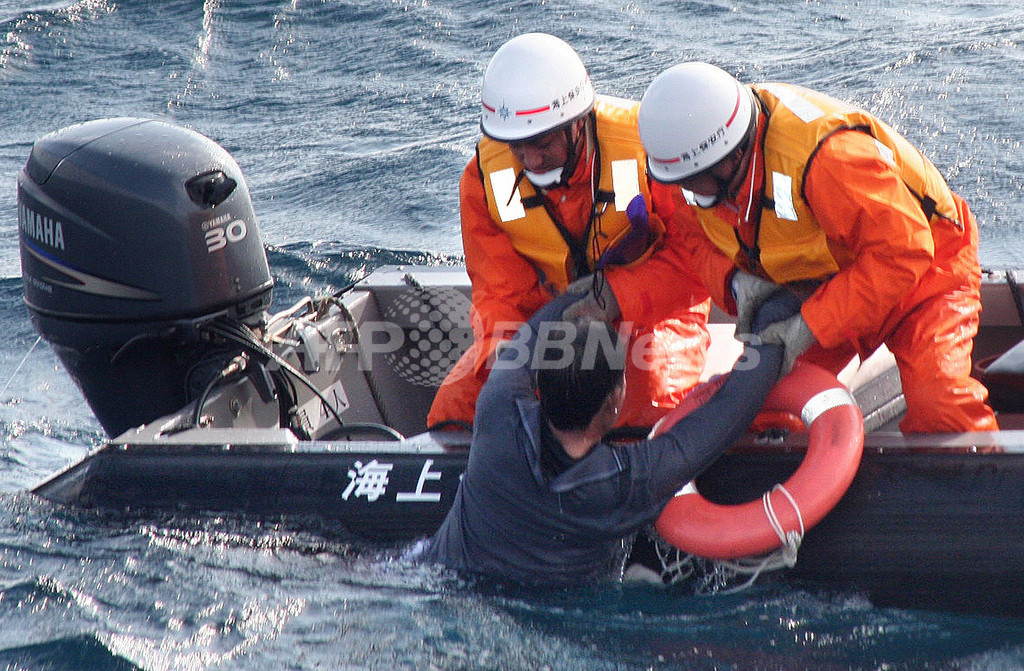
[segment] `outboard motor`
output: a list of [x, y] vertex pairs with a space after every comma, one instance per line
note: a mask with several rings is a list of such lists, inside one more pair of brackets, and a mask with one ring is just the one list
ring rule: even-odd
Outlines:
[[35, 329], [52, 345], [107, 433], [113, 436], [186, 406], [204, 382], [196, 377], [234, 353], [204, 334], [201, 325], [215, 319], [258, 321], [270, 304], [273, 283], [247, 187], [238, 165], [224, 148], [196, 132], [155, 120], [116, 117], [68, 127], [37, 140], [18, 182], [18, 222], [25, 298]]

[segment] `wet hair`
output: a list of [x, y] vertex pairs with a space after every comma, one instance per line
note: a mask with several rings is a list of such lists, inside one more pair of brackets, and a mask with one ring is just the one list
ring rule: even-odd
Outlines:
[[615, 330], [607, 322], [590, 320], [547, 323], [547, 329], [540, 332], [534, 358], [535, 382], [542, 413], [555, 429], [567, 431], [585, 429], [617, 386], [623, 383], [625, 351]]

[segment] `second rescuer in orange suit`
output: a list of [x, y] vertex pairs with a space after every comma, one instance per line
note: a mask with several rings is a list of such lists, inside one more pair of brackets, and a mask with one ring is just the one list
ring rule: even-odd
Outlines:
[[[801, 289], [806, 296], [800, 315], [776, 327], [787, 338], [803, 341], [804, 358], [838, 372], [856, 353], [864, 357], [885, 342], [897, 360], [908, 410], [900, 426], [904, 432], [998, 430], [994, 414], [986, 403], [987, 390], [971, 376], [971, 353], [981, 311], [977, 224], [965, 201], [950, 190], [934, 166], [891, 128], [864, 111], [804, 88], [782, 84], [744, 86], [712, 65], [689, 63], [668, 70], [653, 82], [643, 98], [639, 122], [652, 174], [705, 194], [703, 203], [677, 209], [677, 220], [688, 240], [689, 254], [715, 301], [734, 314], [737, 308], [736, 275], [743, 273]], [[726, 120], [750, 100], [753, 111], [748, 140], [738, 135], [738, 145], [719, 149], [725, 156], [697, 173], [689, 174], [679, 164], [701, 162], [690, 149], [674, 155], [658, 132], [678, 107], [680, 95], [694, 101], [693, 90], [722, 92]]]

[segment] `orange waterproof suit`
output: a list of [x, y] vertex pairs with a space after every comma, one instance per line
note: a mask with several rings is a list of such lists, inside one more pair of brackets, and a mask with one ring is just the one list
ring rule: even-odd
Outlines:
[[824, 95], [786, 84], [753, 85], [762, 108], [753, 163], [736, 200], [710, 209], [678, 208], [675, 219], [685, 234], [691, 259], [717, 303], [733, 314], [736, 306], [728, 283], [736, 266], [811, 294], [800, 311], [818, 343], [803, 356], [838, 372], [856, 352], [865, 357], [884, 342], [896, 357], [909, 410], [900, 426], [903, 432], [997, 430], [994, 412], [986, 405], [987, 390], [970, 376], [972, 347], [981, 309], [977, 224], [966, 203], [949, 189], [938, 170], [899, 134], [872, 115]]
[[506, 145], [483, 138], [460, 180], [461, 220], [466, 265], [472, 284], [471, 320], [475, 341], [451, 370], [438, 391], [428, 417], [428, 426], [450, 420], [472, 423], [478, 393], [488, 375], [495, 347], [551, 298], [564, 292], [571, 281], [594, 272], [595, 260], [630, 228], [624, 207], [637, 192], [646, 197], [653, 235], [641, 257], [625, 265], [605, 267], [604, 275], [622, 311], [621, 322], [631, 328], [626, 372], [627, 398], [619, 418], [619, 426], [649, 426], [680, 401], [699, 380], [709, 342], [706, 324], [710, 303], [706, 290], [686, 267], [682, 238], [668, 216], [675, 207], [673, 189], [647, 183], [645, 159], [636, 129], [637, 102], [599, 97], [589, 124], [587, 144], [567, 185], [538, 193], [527, 180], [504, 179], [523, 170]]

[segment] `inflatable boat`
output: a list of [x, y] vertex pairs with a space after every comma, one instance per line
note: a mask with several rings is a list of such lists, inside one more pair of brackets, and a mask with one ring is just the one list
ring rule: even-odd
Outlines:
[[[459, 267], [385, 266], [335, 294], [307, 297], [281, 312], [270, 312], [272, 284], [263, 244], [241, 170], [226, 151], [200, 134], [159, 121], [118, 117], [72, 126], [37, 140], [18, 182], [18, 214], [25, 297], [34, 326], [52, 346], [108, 434], [116, 437], [32, 490], [52, 502], [134, 515], [233, 514], [285, 521], [372, 542], [401, 543], [429, 535], [438, 527], [451, 504], [469, 453], [469, 426], [426, 427], [427, 410], [439, 383], [471, 341], [468, 275]], [[987, 271], [984, 276], [982, 324], [975, 342], [975, 373], [990, 389], [1001, 432], [903, 436], [896, 427], [904, 407], [898, 371], [884, 348], [865, 361], [855, 360], [838, 378], [856, 405], [863, 447], [830, 512], [803, 534], [797, 559], [783, 576], [811, 584], [862, 591], [873, 603], [1024, 616], [1024, 430], [1024, 304], [1017, 271]], [[796, 421], [754, 428], [694, 483], [704, 498], [722, 505], [743, 505], [793, 477], [816, 438]], [[730, 370], [742, 350], [729, 317], [714, 311], [707, 377]]]

